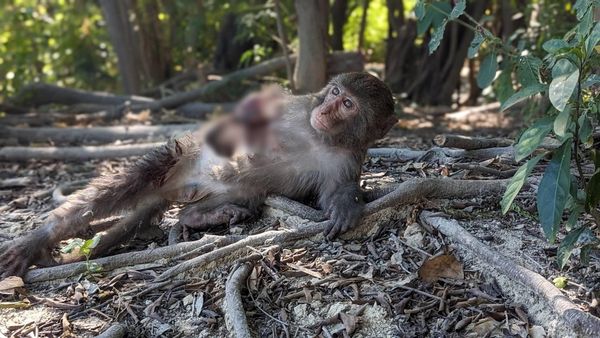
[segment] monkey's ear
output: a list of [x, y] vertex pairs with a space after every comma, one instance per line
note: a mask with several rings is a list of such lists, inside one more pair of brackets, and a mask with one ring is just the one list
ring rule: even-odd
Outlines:
[[378, 137], [379, 138], [380, 138], [384, 137], [391, 128], [395, 126], [395, 125], [398, 121], [397, 117], [393, 115], [391, 115], [384, 119], [379, 123], [379, 127], [380, 133]]

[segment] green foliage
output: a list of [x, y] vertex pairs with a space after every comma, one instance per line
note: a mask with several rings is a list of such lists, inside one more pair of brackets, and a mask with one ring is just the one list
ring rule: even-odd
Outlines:
[[19, 0], [3, 5], [0, 17], [0, 95], [11, 95], [23, 85], [36, 81], [45, 81], [67, 86], [88, 87], [88, 83], [94, 83], [97, 89], [106, 89], [112, 85], [116, 76], [116, 60], [112, 52], [100, 10], [96, 2], [69, 0], [52, 1], [48, 0]]
[[101, 234], [96, 234], [92, 239], [84, 240], [79, 238], [75, 238], [69, 241], [67, 245], [61, 249], [61, 253], [69, 253], [78, 248], [80, 254], [86, 257], [86, 266], [88, 273], [96, 273], [102, 270], [101, 266], [94, 262], [90, 262], [90, 258], [93, 250], [99, 243], [101, 238]]
[[[365, 51], [371, 60], [380, 61], [384, 61], [385, 49], [385, 44], [381, 43], [387, 38], [388, 30], [388, 11], [385, 0], [370, 0], [367, 15], [367, 19], [365, 28], [364, 45]], [[356, 50], [358, 45], [360, 23], [363, 13], [362, 5], [358, 5], [353, 8], [348, 17], [347, 23], [344, 28], [344, 34], [343, 38], [345, 50]]]
[[[561, 244], [557, 261], [561, 268], [567, 263], [573, 249], [577, 246], [582, 247], [580, 256], [582, 263], [591, 249], [598, 246], [600, 241], [587, 226], [576, 227], [584, 210], [591, 214], [596, 222], [600, 222], [600, 213], [597, 209], [600, 203], [600, 159], [597, 152], [591, 148], [593, 144], [592, 133], [600, 118], [600, 76], [594, 73], [600, 66], [600, 23], [593, 22], [593, 9], [600, 6], [600, 0], [578, 0], [573, 6], [576, 21], [569, 19], [570, 13], [558, 24], [554, 24], [556, 17], [571, 9], [560, 2], [549, 1], [539, 18], [546, 24], [539, 39], [533, 46], [523, 39], [514, 47], [515, 36], [506, 42], [495, 36], [481, 23], [476, 21], [465, 12], [462, 1], [458, 1], [452, 10], [447, 3], [420, 1], [416, 6], [422, 32], [433, 28], [435, 43], [430, 43], [430, 50], [435, 50], [443, 37], [438, 36], [437, 30], [451, 20], [473, 30], [475, 34], [468, 51], [468, 58], [475, 57], [482, 46], [486, 46], [477, 78], [478, 85], [483, 88], [495, 82], [494, 87], [501, 104], [501, 110], [506, 110], [521, 102], [540, 96], [547, 98], [551, 104], [546, 111], [546, 115], [526, 129], [515, 146], [515, 160], [521, 161], [526, 159], [539, 148], [546, 136], [553, 136], [561, 142], [560, 147], [549, 151], [553, 158], [547, 166], [538, 188], [537, 201], [538, 216], [546, 237], [550, 242], [555, 240], [563, 222], [564, 210], [568, 211], [569, 216], [565, 226], [567, 234]], [[521, 166], [509, 184], [501, 202], [503, 213], [508, 211], [527, 178], [543, 155], [538, 155]], [[594, 175], [588, 179], [583, 175], [581, 162], [588, 156], [594, 160], [595, 170]], [[571, 172], [571, 166], [574, 162], [578, 172], [576, 177]], [[502, 64], [498, 67], [497, 60], [501, 54]], [[496, 76], [498, 68], [502, 69], [501, 74]], [[514, 93], [514, 86], [521, 87]]]

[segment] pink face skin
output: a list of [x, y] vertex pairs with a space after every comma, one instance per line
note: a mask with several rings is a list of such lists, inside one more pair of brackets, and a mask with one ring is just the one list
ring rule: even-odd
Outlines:
[[316, 131], [326, 132], [330, 134], [334, 134], [342, 130], [339, 128], [345, 119], [354, 117], [358, 112], [357, 102], [354, 100], [353, 96], [342, 88], [335, 85], [333, 85], [327, 94], [322, 104], [312, 110], [310, 121], [311, 125]]

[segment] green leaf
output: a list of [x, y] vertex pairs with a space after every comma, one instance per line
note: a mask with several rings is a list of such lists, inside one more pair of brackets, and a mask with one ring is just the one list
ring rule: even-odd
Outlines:
[[523, 87], [527, 87], [532, 85], [541, 83], [540, 74], [540, 68], [543, 62], [539, 58], [529, 55], [525, 56], [519, 57], [516, 69], [517, 79]]
[[456, 19], [464, 13], [466, 6], [466, 0], [458, 0], [458, 1], [452, 10], [449, 16], [449, 20], [454, 20]]
[[545, 154], [541, 154], [526, 162], [526, 163], [519, 168], [507, 186], [506, 190], [500, 203], [502, 209], [502, 213], [505, 214], [507, 213], [514, 200], [522, 188], [527, 178], [535, 166], [539, 161]]
[[562, 75], [568, 75], [572, 73], [577, 70], [577, 68], [572, 62], [567, 59], [559, 59], [552, 68], [552, 77], [554, 78], [558, 77]]
[[568, 284], [568, 278], [563, 276], [561, 276], [554, 278], [553, 281], [554, 286], [560, 289], [561, 289], [565, 288]]
[[553, 117], [546, 117], [537, 121], [520, 136], [519, 142], [515, 146], [515, 160], [518, 162], [530, 155], [539, 145], [552, 128], [553, 124]]
[[468, 49], [468, 58], [470, 59], [474, 58], [478, 51], [481, 45], [485, 39], [483, 35], [478, 31], [476, 31], [474, 36], [473, 40], [472, 40]]
[[567, 42], [561, 39], [551, 39], [547, 41], [546, 41], [542, 46], [545, 51], [549, 53], [555, 53], [560, 50], [564, 48], [569, 48], [569, 46]]
[[579, 137], [581, 142], [585, 145], [587, 145], [591, 142], [593, 142], [592, 135], [593, 130], [591, 122], [587, 115], [587, 111], [586, 111], [579, 117], [578, 121], [579, 127], [580, 125], [579, 132]]
[[432, 35], [428, 45], [429, 49], [429, 54], [432, 54], [439, 46], [443, 37], [446, 25], [446, 21], [440, 26], [436, 28], [435, 28], [434, 32]]
[[597, 22], [595, 25], [586, 41], [586, 51], [590, 56], [593, 52], [595, 47], [600, 41], [600, 22]]
[[566, 225], [569, 228], [573, 228], [576, 224], [579, 217], [583, 212], [584, 211], [584, 207], [582, 204], [576, 203], [573, 207], [567, 220]]
[[583, 82], [582, 87], [582, 89], [585, 89], [590, 87], [596, 84], [600, 83], [600, 75], [596, 74], [590, 74], [587, 79]]
[[568, 261], [573, 250], [580, 236], [586, 229], [585, 227], [581, 227], [574, 230], [570, 231], [561, 243], [558, 249], [557, 256], [557, 263], [562, 270]]
[[589, 10], [583, 15], [583, 16], [580, 21], [580, 23], [576, 26], [578, 33], [582, 36], [588, 36], [589, 33], [594, 23], [593, 11]]
[[100, 241], [101, 237], [101, 235], [100, 234], [96, 234], [92, 239], [85, 240], [80, 248], [80, 251], [83, 255], [88, 256], [91, 254], [91, 250], [97, 246]]
[[[576, 69], [570, 73], [562, 74], [556, 77], [554, 77], [549, 87], [549, 97], [551, 102], [555, 108], [559, 111], [563, 111], [578, 84], [579, 70], [580, 69]], [[557, 75], [566, 70], [561, 68], [557, 70], [558, 62], [553, 68], [553, 74], [556, 68]]]
[[537, 83], [539, 84], [534, 84], [523, 88], [511, 96], [504, 102], [502, 104], [500, 109], [503, 111], [524, 100], [528, 98], [545, 90], [547, 86]]
[[556, 150], [552, 159], [548, 165], [538, 188], [537, 199], [537, 206], [539, 218], [546, 237], [550, 242], [554, 242], [569, 193], [570, 183], [570, 168], [572, 139], [567, 139], [560, 148]]
[[415, 15], [416, 17], [419, 21], [423, 19], [425, 15], [425, 5], [424, 0], [418, 0], [415, 6]]
[[504, 102], [510, 97], [514, 94], [514, 89], [512, 83], [512, 74], [511, 69], [504, 69], [500, 74], [495, 82], [494, 88], [495, 90], [496, 96], [500, 102]]
[[553, 128], [555, 134], [560, 137], [564, 137], [566, 132], [569, 130], [569, 125], [571, 113], [571, 109], [568, 105], [564, 110], [560, 112], [554, 121]]
[[63, 253], [70, 253], [76, 248], [78, 248], [82, 246], [84, 242], [83, 239], [79, 238], [74, 238], [69, 241], [67, 245], [60, 250], [62, 254]]
[[573, 6], [573, 8], [576, 12], [576, 16], [578, 20], [581, 20], [582, 18], [587, 12], [593, 1], [589, 0], [577, 0]]
[[596, 170], [596, 171], [589, 181], [586, 188], [586, 200], [585, 204], [586, 210], [590, 210], [591, 208], [595, 208], [600, 202], [600, 170]]
[[498, 66], [496, 54], [492, 52], [485, 57], [480, 66], [479, 72], [477, 76], [477, 82], [479, 87], [483, 89], [487, 87], [491, 84], [495, 77]]

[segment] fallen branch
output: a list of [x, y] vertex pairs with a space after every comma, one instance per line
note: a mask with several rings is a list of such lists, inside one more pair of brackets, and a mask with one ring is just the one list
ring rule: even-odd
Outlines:
[[273, 208], [281, 210], [290, 214], [295, 215], [308, 220], [316, 222], [322, 221], [326, 219], [323, 212], [314, 209], [299, 202], [295, 201], [283, 196], [270, 196], [265, 200], [265, 205], [269, 206]]
[[163, 143], [145, 143], [141, 144], [121, 145], [88, 146], [76, 147], [4, 147], [0, 149], [0, 161], [13, 161], [44, 160], [79, 161], [93, 159], [102, 159], [124, 157], [140, 156], [161, 145]]
[[32, 107], [36, 107], [47, 104], [59, 104], [70, 105], [84, 103], [88, 104], [109, 105], [120, 105], [126, 102], [137, 103], [149, 102], [153, 99], [137, 96], [122, 96], [100, 92], [92, 92], [68, 88], [42, 83], [35, 83], [26, 86], [14, 97], [10, 100], [18, 105]]
[[513, 262], [502, 254], [495, 252], [478, 240], [467, 231], [455, 220], [449, 220], [430, 212], [422, 212], [420, 219], [441, 232], [463, 247], [471, 251], [488, 266], [492, 266], [511, 280], [515, 280], [531, 290], [546, 301], [549, 306], [557, 313], [564, 323], [583, 336], [592, 337], [600, 337], [600, 319], [581, 310], [574, 304], [559, 290], [542, 276]]
[[489, 138], [471, 137], [459, 135], [450, 135], [442, 134], [434, 137], [433, 141], [436, 145], [440, 147], [457, 148], [468, 150], [481, 149], [487, 148], [502, 147], [506, 147], [511, 145], [515, 142], [513, 140], [501, 138]]
[[26, 128], [12, 127], [0, 128], [0, 138], [12, 138], [16, 139], [21, 143], [38, 143], [42, 142], [63, 143], [83, 143], [91, 141], [106, 143], [127, 139], [149, 139], [161, 137], [171, 137], [184, 132], [198, 129], [200, 125], [194, 124], [181, 124], [177, 125], [165, 125], [147, 126], [143, 125], [125, 126], [96, 127], [84, 128], [53, 128], [49, 127], [33, 128]]
[[120, 254], [91, 260], [87, 262], [79, 262], [60, 265], [52, 267], [29, 270], [24, 279], [28, 283], [34, 283], [67, 278], [79, 274], [87, 272], [88, 264], [97, 264], [103, 272], [109, 271], [126, 266], [130, 266], [152, 262], [164, 259], [170, 259], [218, 240], [223, 236], [205, 235], [204, 237], [196, 241], [180, 243], [176, 245], [157, 248]]
[[232, 102], [226, 103], [212, 103], [192, 102], [179, 106], [175, 111], [176, 115], [192, 119], [206, 119], [210, 114], [218, 112], [227, 113], [231, 112], [236, 104]]
[[245, 282], [252, 270], [252, 265], [249, 263], [245, 263], [237, 267], [235, 267], [227, 280], [225, 288], [225, 302], [224, 311], [227, 325], [231, 332], [233, 330], [233, 336], [237, 338], [248, 338], [252, 337], [247, 321], [241, 295], [241, 289], [245, 286]]

